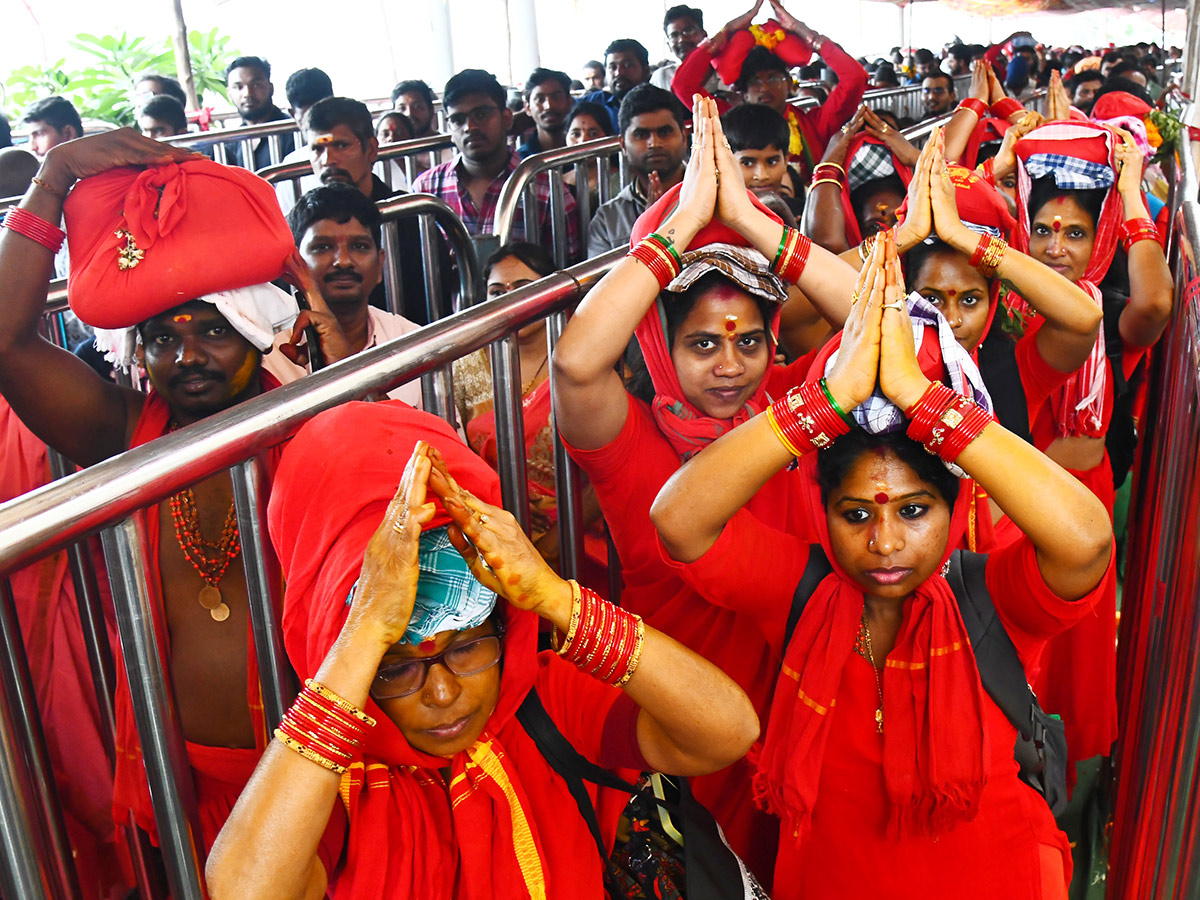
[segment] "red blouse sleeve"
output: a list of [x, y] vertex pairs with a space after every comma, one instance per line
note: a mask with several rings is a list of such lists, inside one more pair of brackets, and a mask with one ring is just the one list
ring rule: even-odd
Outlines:
[[810, 545], [800, 537], [769, 526], [743, 508], [728, 522], [717, 540], [704, 555], [689, 564], [673, 560], [659, 541], [659, 548], [665, 562], [677, 572], [684, 581], [712, 604], [751, 615], [772, 648], [782, 658], [784, 633], [793, 595], [807, 564]]
[[[698, 93], [705, 98], [711, 98], [711, 94], [707, 91], [704, 85], [712, 71], [712, 55], [706, 46], [701, 45], [692, 51], [678, 66], [672, 80], [671, 89], [689, 112], [692, 108], [694, 94]], [[726, 101], [716, 98], [719, 113], [724, 114], [730, 106]]]
[[831, 135], [851, 119], [862, 101], [867, 84], [867, 75], [863, 67], [836, 42], [827, 39], [822, 46], [820, 53], [821, 58], [837, 75], [838, 83], [825, 102], [815, 111], [801, 111], [810, 123], [820, 146], [814, 149], [815, 159], [820, 158]]
[[1062, 632], [1091, 612], [1105, 590], [1106, 582], [1114, 576], [1115, 550], [1112, 554], [1108, 569], [1092, 591], [1076, 601], [1063, 600], [1047, 586], [1038, 567], [1035, 547], [1026, 536], [989, 555], [986, 568], [986, 583], [994, 605], [1022, 659], [1026, 664], [1042, 642]]
[[1018, 340], [1015, 352], [1016, 361], [1027, 404], [1029, 421], [1033, 424], [1041, 407], [1055, 390], [1065, 384], [1072, 373], [1059, 371], [1048, 363], [1041, 354], [1037, 346], [1036, 337], [1045, 321], [1039, 316], [1027, 329], [1024, 335]]

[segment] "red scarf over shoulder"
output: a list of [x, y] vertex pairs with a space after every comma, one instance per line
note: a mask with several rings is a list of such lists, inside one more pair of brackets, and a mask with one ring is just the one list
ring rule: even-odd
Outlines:
[[[334, 873], [330, 896], [338, 900], [420, 899], [431, 900], [522, 900], [534, 898], [601, 900], [600, 861], [568, 791], [515, 720], [515, 712], [538, 676], [537, 617], [501, 603], [506, 623], [499, 702], [479, 739], [470, 749], [448, 760], [418, 752], [372, 699], [366, 705], [378, 723], [368, 734], [363, 764], [357, 764], [342, 778], [341, 795], [349, 821], [344, 864]], [[398, 401], [347, 404], [317, 416], [296, 434], [282, 458], [269, 507], [269, 529], [287, 580], [283, 625], [287, 653], [301, 678], [314, 675], [339, 634], [347, 614], [346, 597], [359, 574], [367, 541], [382, 519], [417, 440], [425, 440], [440, 451], [454, 477], [476, 496], [499, 505], [498, 476], [441, 420]], [[428, 528], [450, 521], [441, 507]]]

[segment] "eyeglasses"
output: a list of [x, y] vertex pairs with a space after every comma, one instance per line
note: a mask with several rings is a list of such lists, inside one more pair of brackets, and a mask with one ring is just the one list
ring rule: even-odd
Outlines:
[[790, 83], [790, 76], [782, 73], [776, 73], [768, 76], [761, 76], [750, 79], [747, 83], [747, 88], [756, 89], [770, 86], [777, 87]]
[[471, 124], [478, 126], [485, 124], [500, 110], [496, 105], [484, 105], [472, 109], [465, 113], [455, 113], [448, 116], [446, 120], [453, 130], [462, 130], [467, 124], [469, 119]]
[[935, 87], [931, 88], [922, 88], [922, 95], [930, 95], [939, 96], [948, 93], [948, 89], [945, 87]]
[[681, 38], [689, 38], [694, 37], [702, 33], [702, 29], [698, 26], [694, 25], [690, 25], [678, 31], [668, 31], [666, 35], [669, 41], [675, 41]]
[[378, 669], [369, 693], [377, 700], [394, 699], [410, 695], [421, 689], [427, 680], [429, 669], [434, 663], [440, 663], [456, 676], [465, 677], [478, 674], [496, 665], [502, 656], [501, 635], [493, 634], [449, 646], [442, 653], [427, 657], [415, 658]]

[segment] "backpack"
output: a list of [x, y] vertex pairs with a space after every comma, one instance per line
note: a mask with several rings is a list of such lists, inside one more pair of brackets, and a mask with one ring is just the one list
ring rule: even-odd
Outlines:
[[[653, 792], [634, 785], [583, 757], [559, 731], [533, 688], [517, 710], [516, 717], [552, 769], [564, 779], [595, 842], [603, 864], [605, 889], [609, 898], [682, 896], [690, 900], [767, 900], [767, 896], [726, 841], [712, 814], [691, 794], [686, 778], [671, 778], [678, 796], [669, 798], [660, 795], [661, 781], [655, 781]], [[648, 809], [662, 810], [663, 825], [682, 831], [682, 848], [674, 842], [670, 851], [646, 846], [645, 868], [616, 863], [606, 850], [593, 803], [584, 786], [584, 780], [631, 795], [632, 799], [626, 813], [631, 819], [641, 818]], [[674, 878], [680, 868], [683, 872], [682, 886]]]
[[[1044, 712], [1027, 680], [1025, 672], [1013, 644], [996, 612], [987, 589], [985, 575], [987, 555], [956, 549], [951, 556], [946, 578], [955, 596], [975, 656], [983, 688], [1018, 731], [1014, 754], [1019, 770], [1019, 778], [1042, 796], [1057, 819], [1065, 810], [1067, 805], [1066, 767], [1067, 753], [1065, 729], [1061, 719]], [[806, 604], [822, 579], [832, 572], [832, 567], [820, 546], [812, 544], [808, 562], [794, 594], [786, 625], [784, 647], [788, 644]]]

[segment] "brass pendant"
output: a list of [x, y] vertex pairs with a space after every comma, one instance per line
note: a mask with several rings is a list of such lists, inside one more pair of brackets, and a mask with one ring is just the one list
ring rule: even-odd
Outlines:
[[202, 607], [207, 610], [212, 611], [222, 604], [222, 596], [220, 590], [214, 585], [207, 585], [200, 590], [198, 597], [199, 602]]
[[877, 708], [875, 712], [875, 720], [877, 724], [877, 732], [881, 734], [883, 733], [883, 714], [881, 708]]
[[230, 616], [230, 609], [225, 603], [221, 602], [209, 612], [214, 621], [221, 622], [225, 621]]

